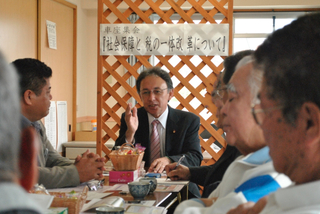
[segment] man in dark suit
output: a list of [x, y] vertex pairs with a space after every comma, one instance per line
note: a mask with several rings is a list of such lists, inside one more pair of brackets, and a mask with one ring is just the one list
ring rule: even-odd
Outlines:
[[[173, 95], [173, 85], [169, 74], [165, 71], [157, 67], [153, 67], [142, 72], [139, 76], [136, 82], [136, 88], [144, 106], [138, 109], [129, 103], [126, 110], [121, 119], [121, 126], [119, 136], [114, 146], [119, 146], [126, 142], [133, 143], [139, 143], [146, 148], [144, 158], [146, 166], [150, 166], [149, 171], [161, 173], [167, 164], [178, 161], [183, 154], [186, 156], [182, 163], [188, 166], [199, 166], [202, 160], [202, 156], [198, 131], [199, 131], [200, 121], [199, 117], [192, 113], [174, 109], [167, 105]], [[157, 128], [160, 139], [160, 157], [155, 159], [151, 158], [152, 148], [150, 139], [152, 130], [151, 124], [154, 119], [160, 122]]]
[[[174, 109], [167, 105], [173, 95], [173, 85], [169, 74], [165, 71], [157, 67], [153, 67], [142, 72], [139, 76], [136, 82], [137, 91], [142, 101], [144, 106], [138, 109], [129, 103], [126, 110], [121, 119], [121, 126], [119, 136], [114, 146], [119, 146], [127, 142], [135, 144], [138, 143], [146, 148], [144, 158], [145, 163], [149, 168], [148, 172], [155, 172], [162, 173], [166, 165], [178, 161], [182, 155], [186, 155], [182, 163], [188, 166], [199, 166], [203, 158], [201, 152], [199, 134], [200, 118], [192, 113]], [[153, 134], [152, 123], [154, 120], [158, 120], [157, 131], [158, 131], [160, 152], [156, 156], [154, 153], [156, 147], [152, 139]], [[199, 190], [194, 183], [188, 186], [192, 189], [191, 193], [199, 198], [200, 195]]]

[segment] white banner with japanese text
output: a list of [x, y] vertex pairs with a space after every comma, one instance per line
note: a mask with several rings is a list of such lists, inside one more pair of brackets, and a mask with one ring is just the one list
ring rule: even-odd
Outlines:
[[202, 55], [211, 56], [215, 55], [226, 56], [228, 55], [229, 34], [229, 24], [148, 24], [100, 24], [100, 55]]

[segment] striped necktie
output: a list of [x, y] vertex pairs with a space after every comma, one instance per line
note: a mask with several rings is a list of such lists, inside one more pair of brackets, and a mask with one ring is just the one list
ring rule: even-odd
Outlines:
[[157, 127], [160, 122], [158, 120], [154, 120], [152, 123], [152, 129], [150, 141], [151, 143], [151, 148], [150, 165], [155, 159], [160, 158], [160, 139]]

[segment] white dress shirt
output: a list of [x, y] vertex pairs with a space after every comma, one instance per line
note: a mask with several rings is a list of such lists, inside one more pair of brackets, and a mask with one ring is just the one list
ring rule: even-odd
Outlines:
[[307, 214], [320, 214], [320, 181], [309, 182], [309, 183], [291, 186], [287, 188], [277, 190], [277, 191], [269, 196], [268, 201], [265, 207], [260, 214], [302, 214], [300, 213]]
[[166, 130], [166, 126], [168, 115], [168, 106], [166, 109], [160, 117], [158, 118], [153, 117], [151, 114], [147, 113], [148, 114], [149, 132], [150, 133], [149, 138], [150, 140], [152, 128], [152, 124], [153, 120], [157, 119], [160, 123], [157, 127], [160, 139], [160, 153], [161, 157], [164, 157], [165, 155], [165, 148]]

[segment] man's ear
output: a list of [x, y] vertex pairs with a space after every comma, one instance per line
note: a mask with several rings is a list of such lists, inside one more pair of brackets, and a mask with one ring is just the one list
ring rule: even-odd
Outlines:
[[300, 111], [302, 118], [305, 123], [306, 141], [306, 143], [319, 142], [320, 142], [320, 110], [318, 106], [315, 103], [311, 102], [307, 102], [303, 104]]
[[168, 103], [174, 95], [174, 91], [175, 90], [171, 89], [170, 88]]
[[32, 103], [32, 96], [33, 96], [35, 95], [33, 91], [31, 90], [26, 90], [23, 95], [23, 99], [24, 101], [27, 105], [31, 105]]
[[35, 183], [37, 183], [38, 177], [38, 163], [37, 158], [39, 147], [39, 140], [36, 131], [33, 127], [28, 127], [24, 129], [23, 129], [21, 133], [21, 147], [19, 159], [20, 175], [20, 185], [27, 191], [31, 190]]

